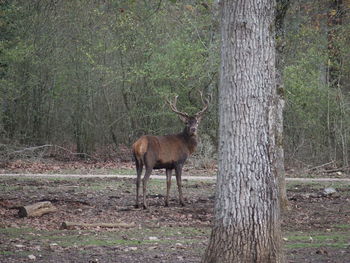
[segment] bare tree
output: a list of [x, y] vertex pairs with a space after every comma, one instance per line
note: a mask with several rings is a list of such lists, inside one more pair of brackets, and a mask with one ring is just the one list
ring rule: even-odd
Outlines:
[[202, 261], [206, 263], [245, 262], [284, 262], [281, 244], [280, 215], [278, 193], [275, 170], [275, 107], [274, 98], [276, 97], [275, 46], [274, 24], [275, 20], [275, 1], [265, 0], [240, 0], [236, 1], [222, 0], [221, 5], [221, 32], [222, 36], [219, 108], [220, 121], [219, 132], [219, 170], [217, 182], [214, 224], [207, 249]]

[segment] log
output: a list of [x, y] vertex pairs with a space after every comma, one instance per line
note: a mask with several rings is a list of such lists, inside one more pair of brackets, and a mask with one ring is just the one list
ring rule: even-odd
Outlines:
[[89, 223], [71, 222], [63, 222], [61, 225], [60, 229], [71, 229], [76, 227], [85, 228], [97, 227], [108, 228], [131, 228], [136, 226], [137, 225], [133, 222], [129, 223], [118, 222], [120, 223]]
[[39, 217], [45, 214], [50, 213], [57, 211], [57, 208], [53, 206], [51, 202], [49, 201], [43, 201], [45, 202], [40, 202], [33, 204], [25, 206], [20, 207], [17, 209], [19, 209], [18, 213], [19, 217]]

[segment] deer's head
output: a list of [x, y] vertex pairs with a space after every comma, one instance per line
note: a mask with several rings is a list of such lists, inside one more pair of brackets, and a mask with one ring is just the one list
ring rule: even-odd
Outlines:
[[167, 99], [166, 100], [170, 107], [172, 111], [176, 113], [179, 117], [181, 121], [185, 124], [185, 133], [191, 136], [197, 136], [198, 126], [202, 119], [204, 114], [207, 110], [210, 102], [210, 96], [204, 99], [202, 94], [200, 91], [201, 98], [203, 105], [203, 106], [202, 110], [201, 110], [195, 114], [190, 116], [188, 113], [179, 111], [176, 106], [178, 96], [175, 96], [173, 102], [172, 102]]

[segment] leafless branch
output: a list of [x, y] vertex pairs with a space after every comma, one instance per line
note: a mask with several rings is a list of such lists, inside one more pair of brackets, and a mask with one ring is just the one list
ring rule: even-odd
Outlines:
[[29, 147], [22, 149], [10, 152], [9, 154], [8, 152], [8, 156], [14, 156], [12, 155], [22, 154], [26, 152], [34, 152], [34, 151], [46, 148], [53, 148], [62, 150], [69, 153], [71, 155], [75, 155], [84, 156], [88, 157], [92, 159], [96, 159], [96, 158], [86, 153], [79, 153], [73, 152], [70, 150], [61, 146], [49, 144], [44, 144], [46, 145], [35, 146]]

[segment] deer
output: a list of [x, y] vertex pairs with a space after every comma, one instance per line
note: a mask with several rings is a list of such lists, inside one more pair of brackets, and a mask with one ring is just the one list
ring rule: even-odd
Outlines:
[[145, 173], [142, 181], [143, 191], [143, 208], [148, 210], [147, 193], [147, 184], [153, 170], [154, 169], [165, 169], [167, 190], [166, 193], [165, 206], [169, 207], [169, 194], [171, 186], [171, 180], [173, 169], [175, 173], [179, 196], [179, 202], [181, 206], [185, 206], [182, 190], [182, 181], [181, 177], [184, 164], [189, 156], [195, 151], [198, 143], [198, 126], [202, 119], [204, 114], [207, 110], [209, 105], [211, 96], [207, 98], [203, 99], [202, 93], [200, 93], [202, 102], [204, 106], [200, 111], [193, 115], [189, 115], [188, 113], [179, 111], [176, 106], [178, 96], [175, 96], [173, 102], [169, 101], [168, 98], [165, 99], [171, 110], [176, 113], [185, 126], [182, 132], [176, 134], [172, 134], [161, 136], [145, 135], [136, 140], [132, 146], [132, 150], [135, 161], [137, 175], [136, 182], [136, 202], [135, 207], [139, 209], [139, 194], [143, 167], [145, 167]]

